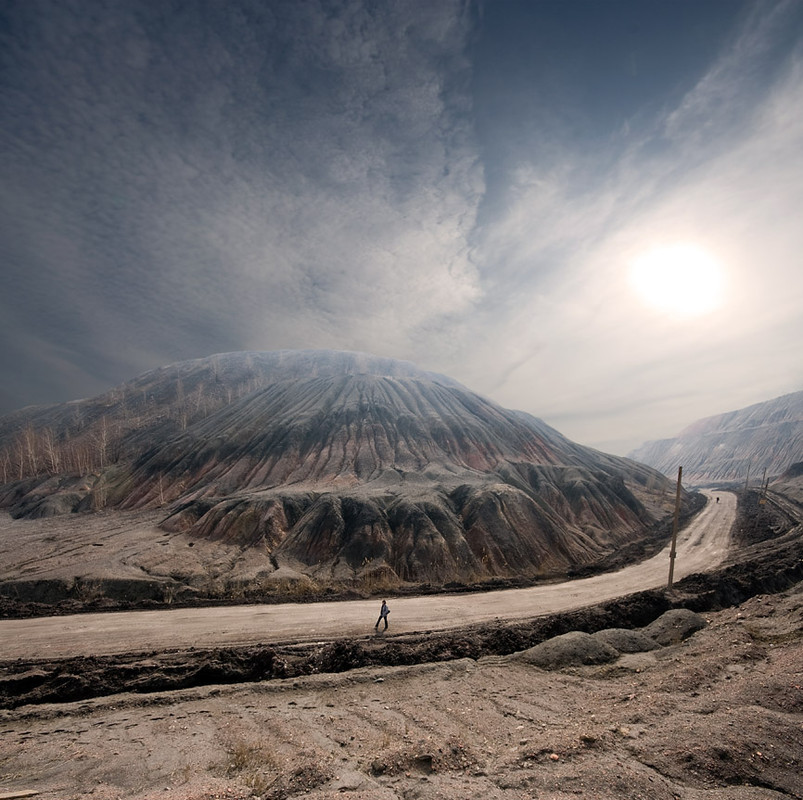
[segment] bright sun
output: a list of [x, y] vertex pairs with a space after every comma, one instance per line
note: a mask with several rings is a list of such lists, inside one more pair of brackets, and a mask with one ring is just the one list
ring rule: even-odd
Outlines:
[[633, 286], [643, 300], [656, 308], [672, 314], [687, 316], [697, 316], [713, 311], [721, 304], [723, 297], [723, 279], [721, 267], [711, 255], [695, 244], [677, 243], [653, 248], [635, 259], [631, 264], [630, 279]]

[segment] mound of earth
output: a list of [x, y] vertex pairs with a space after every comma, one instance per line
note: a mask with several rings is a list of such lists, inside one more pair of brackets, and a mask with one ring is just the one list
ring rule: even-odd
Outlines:
[[660, 646], [656, 640], [651, 638], [641, 631], [622, 628], [608, 628], [594, 634], [595, 638], [610, 646], [620, 654], [646, 652], [656, 649]]
[[[5, 465], [0, 505], [18, 520], [84, 513], [158, 510], [160, 531], [239, 550], [252, 566], [251, 591], [283, 570], [322, 583], [381, 585], [472, 583], [496, 579], [537, 579], [599, 566], [618, 553], [646, 545], [674, 508], [673, 486], [665, 476], [648, 467], [575, 444], [537, 418], [503, 408], [449, 378], [420, 370], [412, 364], [353, 353], [315, 352], [235, 353], [173, 365], [144, 375], [100, 397], [52, 407], [24, 409], [0, 419], [0, 463]], [[694, 501], [684, 494], [686, 512]]]
[[546, 669], [559, 669], [569, 666], [604, 664], [615, 661], [624, 653], [648, 652], [660, 647], [681, 642], [706, 625], [705, 619], [696, 613], [684, 608], [668, 610], [640, 631], [620, 628], [606, 628], [593, 634], [575, 630], [552, 638], [517, 654], [516, 659]]
[[705, 621], [700, 615], [686, 609], [671, 609], [642, 630], [645, 635], [660, 645], [665, 646], [682, 641], [705, 626]]
[[556, 669], [568, 666], [578, 666], [588, 664], [599, 664], [612, 661], [619, 657], [619, 653], [615, 648], [603, 641], [587, 633], [580, 631], [571, 631], [524, 651], [518, 655], [518, 659], [527, 663], [546, 669]]
[[762, 475], [773, 477], [782, 473], [799, 460], [803, 449], [803, 391], [798, 391], [741, 409], [698, 420], [685, 428], [675, 438], [647, 442], [629, 453], [629, 457], [650, 465], [669, 474], [681, 463], [684, 468], [684, 477], [690, 486], [741, 485], [748, 480], [752, 469], [754, 483], [763, 482]]

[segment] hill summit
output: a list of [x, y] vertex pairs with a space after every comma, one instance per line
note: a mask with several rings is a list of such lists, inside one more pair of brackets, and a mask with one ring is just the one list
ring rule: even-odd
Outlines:
[[499, 576], [539, 577], [597, 563], [618, 549], [643, 540], [652, 526], [668, 513], [671, 497], [668, 479], [648, 467], [575, 444], [537, 418], [501, 407], [443, 376], [421, 370], [410, 363], [356, 353], [325, 351], [283, 351], [268, 353], [230, 353], [176, 364], [147, 373], [97, 398], [60, 405], [24, 409], [0, 419], [0, 449], [5, 466], [0, 501], [17, 518], [101, 509], [161, 509], [163, 530], [251, 549], [266, 574], [301, 575], [335, 581], [383, 578], [383, 582], [473, 582]]

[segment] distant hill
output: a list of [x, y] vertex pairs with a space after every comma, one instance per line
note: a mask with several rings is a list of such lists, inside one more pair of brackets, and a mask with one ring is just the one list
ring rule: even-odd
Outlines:
[[772, 481], [769, 488], [802, 505], [803, 505], [803, 460], [793, 464], [782, 474]]
[[325, 351], [285, 351], [273, 353], [232, 353], [172, 365], [145, 374], [97, 398], [53, 406], [26, 408], [0, 419], [0, 459], [3, 469], [0, 504], [17, 517], [37, 517], [98, 509], [163, 508], [162, 528], [268, 552], [274, 568], [334, 580], [381, 574], [392, 581], [474, 581], [497, 576], [538, 576], [593, 564], [621, 548], [643, 540], [651, 526], [672, 509], [672, 483], [650, 467], [577, 445], [534, 417], [500, 407], [449, 378], [424, 371], [409, 363], [360, 354]]
[[670, 477], [682, 465], [684, 481], [689, 485], [745, 482], [750, 471], [751, 481], [760, 481], [766, 468], [767, 476], [778, 476], [793, 464], [803, 459], [803, 392], [796, 392], [735, 411], [702, 419], [685, 428], [676, 438], [648, 442], [628, 454], [630, 458], [652, 466]]

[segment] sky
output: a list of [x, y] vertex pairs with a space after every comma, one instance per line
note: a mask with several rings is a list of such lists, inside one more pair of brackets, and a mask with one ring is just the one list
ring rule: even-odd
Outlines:
[[646, 440], [671, 437], [692, 421], [803, 389], [803, 4], [798, 0], [60, 0], [3, 0], [0, 13], [0, 411], [94, 396], [149, 369], [182, 360], [238, 350], [341, 349], [399, 358], [445, 374], [503, 405], [537, 415], [577, 442], [622, 455]]

